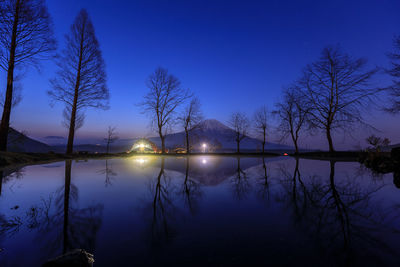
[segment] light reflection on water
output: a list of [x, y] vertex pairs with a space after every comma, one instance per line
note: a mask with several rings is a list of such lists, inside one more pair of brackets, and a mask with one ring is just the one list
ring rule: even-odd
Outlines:
[[149, 155], [121, 159], [93, 160], [82, 162], [69, 161], [28, 167], [1, 172], [0, 207], [0, 266], [39, 266], [48, 259], [55, 257], [73, 248], [84, 248], [95, 255], [96, 266], [141, 265], [244, 265], [259, 264], [308, 266], [313, 265], [336, 265], [367, 266], [399, 265], [400, 193], [396, 186], [398, 174], [374, 175], [357, 163], [320, 161], [288, 158], [268, 158], [201, 156], [164, 157]]

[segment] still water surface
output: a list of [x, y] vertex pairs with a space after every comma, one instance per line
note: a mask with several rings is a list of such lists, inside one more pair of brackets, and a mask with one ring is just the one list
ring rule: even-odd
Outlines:
[[287, 158], [220, 157], [216, 156], [164, 157], [149, 156], [118, 159], [61, 162], [25, 167], [14, 172], [3, 172], [0, 191], [0, 266], [39, 266], [47, 260], [74, 248], [84, 248], [95, 256], [95, 266], [141, 266], [145, 265], [204, 266], [280, 265], [287, 266], [400, 266], [400, 190], [393, 184], [393, 174], [376, 176], [357, 163], [323, 161]]

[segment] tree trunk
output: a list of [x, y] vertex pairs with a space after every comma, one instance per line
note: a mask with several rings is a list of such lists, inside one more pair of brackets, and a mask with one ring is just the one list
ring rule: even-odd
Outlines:
[[262, 157], [263, 162], [264, 176], [266, 180], [268, 179], [267, 170], [264, 156], [263, 159]]
[[295, 153], [296, 155], [299, 154], [298, 146], [297, 141], [294, 141], [295, 149]]
[[265, 152], [266, 137], [266, 130], [267, 129], [263, 128], [263, 136], [262, 151], [263, 155]]
[[165, 142], [165, 137], [160, 133], [161, 144], [162, 148], [162, 154], [165, 154], [166, 153]]
[[70, 122], [69, 133], [68, 138], [67, 149], [66, 153], [68, 154], [72, 154], [73, 150], [73, 146], [75, 130], [76, 116], [77, 110], [78, 96], [80, 84], [81, 76], [81, 71], [83, 52], [84, 31], [84, 27], [82, 30], [81, 37], [78, 67], [75, 88], [73, 106], [72, 106]]
[[190, 154], [189, 138], [189, 133], [187, 128], [185, 128], [186, 138], [186, 144], [187, 154]]
[[189, 172], [189, 157], [186, 157], [186, 164], [185, 179], [184, 184], [186, 185], [188, 180]]
[[328, 141], [329, 147], [329, 151], [330, 153], [335, 152], [333, 145], [333, 143], [331, 135], [331, 129], [329, 128], [326, 129], [326, 134]]
[[2, 189], [3, 175], [3, 171], [0, 171], [0, 195], [1, 197]]
[[106, 152], [108, 155], [109, 151], [109, 147], [110, 141], [107, 142]]
[[69, 203], [70, 195], [71, 175], [71, 169], [72, 161], [68, 159], [65, 163], [65, 175], [64, 196], [64, 214], [63, 235], [63, 254], [65, 254], [68, 250], [68, 234], [69, 214]]
[[[75, 130], [76, 112], [76, 105], [74, 105], [72, 109], [70, 123], [68, 139], [66, 154], [72, 154], [73, 152], [73, 145]], [[74, 102], [75, 104], [75, 99]]]
[[11, 112], [12, 105], [13, 83], [14, 75], [15, 59], [16, 41], [19, 16], [20, 0], [17, 0], [16, 5], [16, 9], [14, 17], [13, 27], [10, 48], [10, 56], [8, 64], [7, 77], [6, 97], [5, 100], [3, 110], [2, 118], [0, 126], [0, 151], [7, 151], [7, 143], [9, 128], [9, 124]]
[[240, 151], [240, 142], [241, 141], [237, 140], [237, 152], [239, 155]]

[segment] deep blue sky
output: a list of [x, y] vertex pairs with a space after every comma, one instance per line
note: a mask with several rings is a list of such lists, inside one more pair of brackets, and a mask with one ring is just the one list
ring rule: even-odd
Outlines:
[[[372, 65], [387, 66], [385, 53], [391, 50], [393, 36], [400, 33], [400, 0], [318, 1], [192, 1], [151, 1], [69, 0], [47, 0], [49, 11], [53, 18], [59, 49], [64, 46], [64, 34], [68, 32], [71, 23], [81, 8], [86, 8], [92, 18], [107, 66], [108, 80], [111, 96], [109, 111], [88, 110], [85, 125], [78, 132], [78, 138], [93, 136], [103, 136], [108, 125], [115, 125], [122, 137], [149, 135], [148, 120], [136, 105], [146, 92], [145, 81], [149, 74], [158, 66], [167, 68], [182, 81], [183, 86], [190, 88], [201, 100], [205, 116], [225, 122], [232, 111], [239, 110], [252, 114], [255, 108], [264, 104], [271, 108], [280, 95], [282, 86], [287, 85], [298, 76], [303, 66], [316, 59], [324, 46], [339, 43], [350, 55], [367, 57]], [[54, 75], [55, 69], [53, 62], [43, 62], [40, 74], [34, 69], [29, 70], [22, 81], [23, 99], [12, 114], [12, 126], [35, 137], [50, 135], [66, 135], [66, 131], [61, 124], [63, 106], [59, 104], [52, 108], [46, 92], [50, 86], [48, 80]], [[400, 132], [399, 117], [391, 117], [374, 112], [369, 121], [395, 142], [400, 142], [397, 132]], [[0, 82], [5, 86], [4, 72]], [[340, 142], [354, 143], [354, 139]]]

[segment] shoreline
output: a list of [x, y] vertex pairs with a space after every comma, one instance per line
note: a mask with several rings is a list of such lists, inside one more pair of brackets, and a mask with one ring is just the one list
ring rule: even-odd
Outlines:
[[118, 153], [78, 154], [78, 153], [70, 155], [53, 153], [30, 153], [8, 152], [0, 152], [0, 170], [11, 168], [42, 164], [68, 160], [77, 160], [100, 159], [123, 158], [135, 156], [145, 156], [156, 157], [160, 156], [169, 157], [207, 156], [240, 157], [265, 157], [263, 158], [272, 157], [278, 157], [282, 156], [296, 158], [300, 158], [314, 160], [334, 161], [341, 162], [361, 162], [363, 157], [368, 154], [367, 152], [351, 151], [338, 151], [333, 153], [320, 151], [318, 152], [306, 152], [297, 154], [287, 154], [275, 152], [270, 152], [262, 153], [258, 152], [232, 153], [227, 152], [221, 153], [192, 153], [188, 154], [184, 153], [168, 153], [164, 154], [144, 153], [125, 153], [127, 152]]

